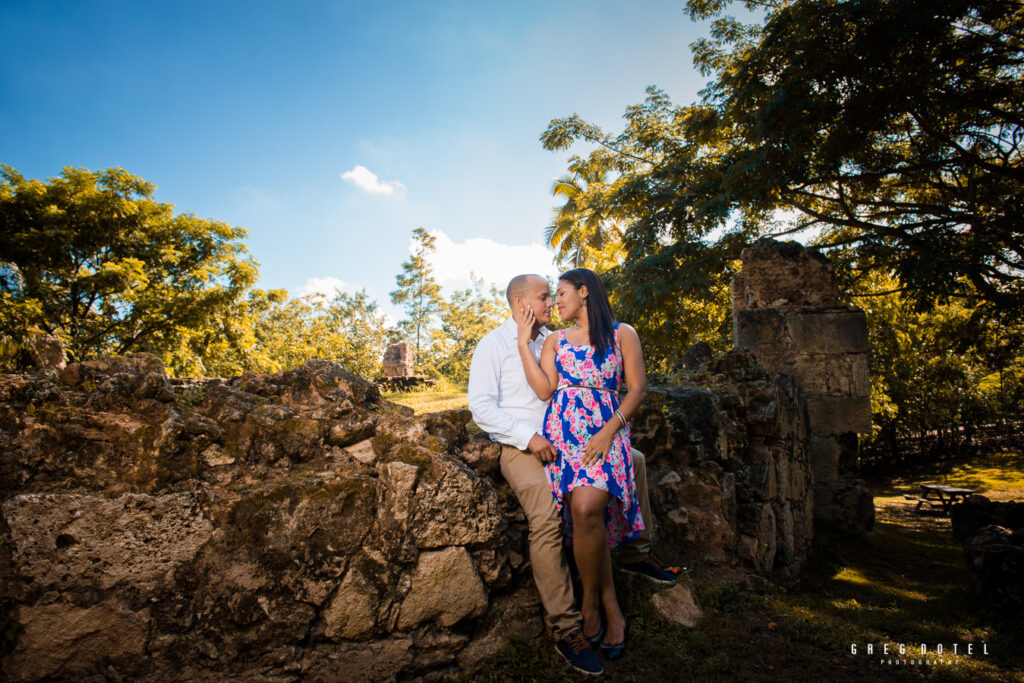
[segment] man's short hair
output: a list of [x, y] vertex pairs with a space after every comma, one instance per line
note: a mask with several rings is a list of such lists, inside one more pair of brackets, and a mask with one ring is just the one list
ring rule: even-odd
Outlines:
[[516, 296], [525, 296], [531, 279], [534, 278], [547, 281], [538, 274], [521, 274], [512, 278], [508, 284], [506, 291], [506, 297], [510, 307], [513, 307], [513, 301]]

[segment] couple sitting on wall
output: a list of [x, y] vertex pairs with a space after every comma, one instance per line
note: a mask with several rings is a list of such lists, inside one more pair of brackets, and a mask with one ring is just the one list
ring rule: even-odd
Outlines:
[[[554, 301], [547, 281], [539, 275], [518, 275], [510, 281], [506, 294], [513, 316], [479, 342], [472, 359], [468, 391], [469, 406], [476, 424], [502, 445], [500, 467], [528, 517], [530, 558], [548, 623], [557, 638], [556, 648], [574, 668], [589, 674], [602, 674], [603, 667], [594, 650], [599, 648], [609, 660], [623, 655], [628, 624], [619, 606], [613, 583], [610, 547], [620, 546], [619, 567], [661, 583], [675, 582], [678, 576], [658, 566], [650, 556], [651, 525], [644, 456], [631, 447], [628, 420], [646, 395], [646, 377], [639, 339], [633, 327], [616, 322], [603, 285], [594, 272], [579, 267], [560, 275]], [[577, 608], [563, 542], [571, 547], [583, 589], [581, 605]], [[545, 327], [556, 304], [561, 319], [575, 325], [553, 333]], [[618, 392], [624, 377], [628, 391], [620, 406]]]

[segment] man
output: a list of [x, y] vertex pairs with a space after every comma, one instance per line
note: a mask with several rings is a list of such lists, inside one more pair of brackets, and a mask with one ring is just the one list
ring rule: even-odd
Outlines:
[[[511, 316], [505, 323], [482, 338], [474, 352], [471, 365], [468, 392], [469, 407], [478, 426], [501, 444], [500, 469], [516, 495], [528, 518], [530, 555], [534, 575], [549, 626], [555, 634], [557, 651], [574, 667], [586, 673], [596, 674], [604, 671], [600, 661], [585, 640], [581, 628], [581, 616], [575, 605], [571, 579], [562, 544], [562, 521], [549, 488], [543, 464], [557, 458], [555, 448], [541, 433], [547, 402], [540, 400], [529, 386], [517, 347], [517, 324]], [[648, 497], [644, 456], [634, 449], [633, 461], [638, 499], [646, 527], [639, 538], [623, 546], [619, 558], [621, 569], [642, 575], [658, 583], [673, 583], [678, 577], [655, 564], [649, 556], [652, 522]], [[539, 360], [553, 303], [548, 282], [540, 275], [518, 275], [510, 281], [505, 293], [511, 310], [525, 304], [532, 309], [535, 319], [531, 350]]]

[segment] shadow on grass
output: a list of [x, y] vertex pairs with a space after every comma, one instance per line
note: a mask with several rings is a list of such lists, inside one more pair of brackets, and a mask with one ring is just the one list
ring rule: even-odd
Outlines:
[[[606, 663], [606, 677], [612, 680], [649, 682], [665, 680], [840, 681], [917, 680], [925, 676], [940, 681], [1023, 681], [1024, 645], [1019, 613], [1001, 610], [976, 596], [961, 547], [953, 541], [946, 518], [920, 523], [912, 512], [883, 504], [874, 534], [862, 539], [841, 538], [823, 530], [816, 531], [815, 550], [804, 569], [798, 589], [760, 595], [721, 579], [711, 567], [698, 568], [691, 583], [706, 613], [698, 627], [691, 632], [666, 621], [653, 608], [650, 597], [658, 589], [635, 576], [617, 576], [615, 585], [630, 622], [630, 642], [624, 659]], [[466, 680], [505, 681], [584, 680], [564, 664], [550, 645], [538, 648], [518, 644], [506, 649], [486, 667], [466, 676]], [[900, 642], [911, 651], [899, 659], [909, 662], [936, 659], [936, 645], [943, 644], [945, 664], [887, 664], [881, 660], [896, 658]], [[973, 643], [974, 656], [964, 656], [968, 643]], [[929, 648], [926, 658], [919, 655], [922, 642]], [[892, 654], [887, 658], [880, 653], [887, 643]], [[872, 643], [876, 654], [867, 655], [867, 643]], [[960, 656], [951, 658], [954, 643]]]

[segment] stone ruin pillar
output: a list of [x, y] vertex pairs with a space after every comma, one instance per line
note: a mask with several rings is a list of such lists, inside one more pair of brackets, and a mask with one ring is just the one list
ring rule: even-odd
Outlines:
[[382, 373], [384, 377], [409, 377], [413, 376], [415, 359], [412, 345], [408, 341], [403, 341], [388, 346], [382, 360]]
[[412, 344], [406, 341], [402, 341], [388, 346], [382, 359], [382, 375], [376, 381], [379, 386], [385, 389], [405, 390], [421, 385], [433, 385], [435, 380], [422, 376], [414, 375], [415, 357]]
[[741, 252], [742, 269], [732, 281], [734, 345], [752, 353], [765, 368], [794, 377], [806, 399], [815, 500], [815, 519], [846, 533], [857, 534], [871, 530], [874, 519], [873, 499], [857, 477], [858, 435], [872, 430], [868, 372], [868, 337], [864, 310], [841, 304], [831, 264], [821, 253], [793, 241], [779, 242], [765, 237]]

